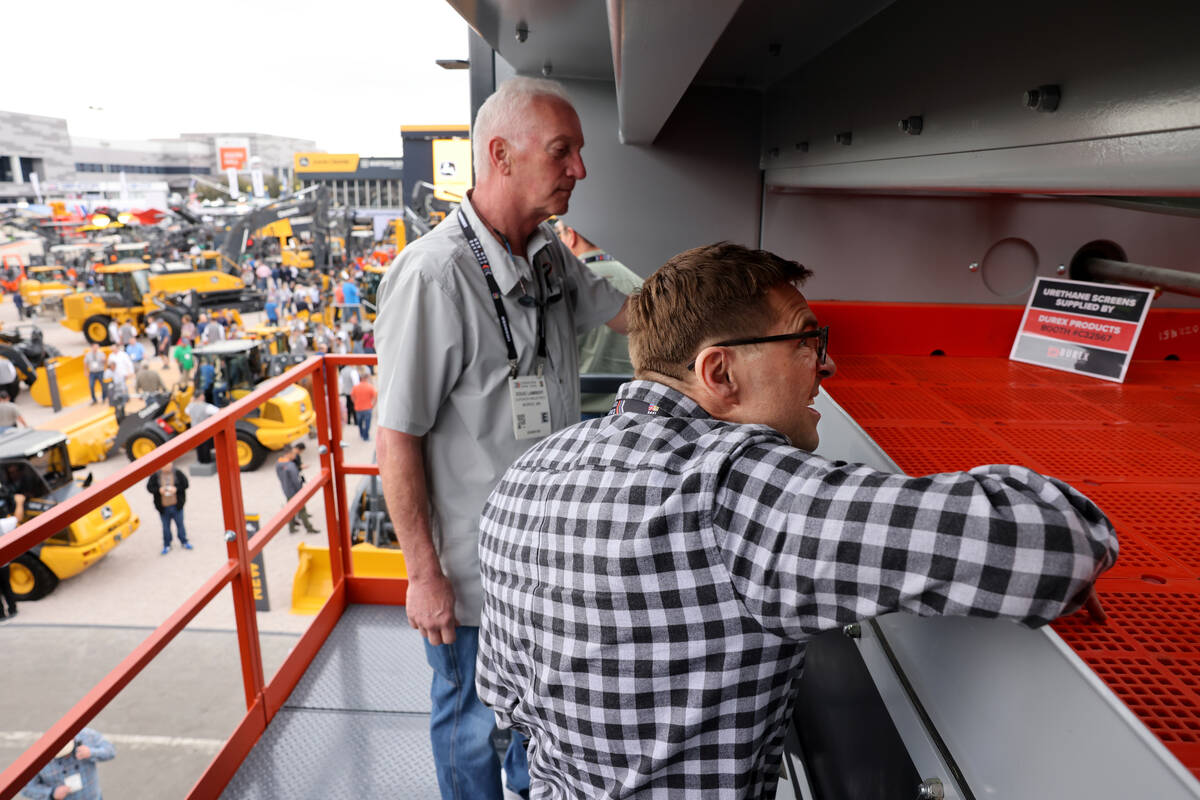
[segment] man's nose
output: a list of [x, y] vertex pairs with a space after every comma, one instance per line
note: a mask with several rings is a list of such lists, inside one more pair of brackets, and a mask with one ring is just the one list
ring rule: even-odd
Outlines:
[[836, 373], [837, 369], [836, 365], [832, 356], [827, 353], [825, 361], [819, 366], [818, 371], [822, 378], [827, 378], [832, 376]]
[[581, 153], [576, 152], [569, 165], [569, 174], [576, 180], [583, 180], [586, 176], [586, 170], [582, 158]]

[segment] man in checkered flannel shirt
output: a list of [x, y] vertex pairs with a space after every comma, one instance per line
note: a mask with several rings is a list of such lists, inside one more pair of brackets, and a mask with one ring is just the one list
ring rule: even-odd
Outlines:
[[818, 414], [811, 405], [821, 382], [837, 370], [826, 351], [828, 336], [798, 288], [810, 270], [774, 255], [725, 243], [689, 250], [668, 261], [629, 302], [630, 348], [636, 379], [622, 387], [611, 415], [556, 432], [516, 460], [483, 509], [481, 544], [484, 608], [477, 673], [478, 692], [502, 723], [527, 733], [532, 798], [772, 798], [776, 790], [785, 728], [807, 641], [821, 632], [897, 610], [916, 614], [1003, 617], [1038, 626], [1081, 606], [1098, 574], [1113, 564], [1118, 550], [1114, 531], [1099, 508], [1069, 486], [1021, 467], [995, 465], [916, 479], [816, 457]]

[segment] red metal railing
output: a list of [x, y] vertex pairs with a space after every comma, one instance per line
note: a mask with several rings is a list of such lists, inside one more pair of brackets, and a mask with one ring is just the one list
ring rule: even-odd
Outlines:
[[[74, 734], [104, 709], [227, 584], [231, 585], [247, 710], [245, 716], [188, 796], [195, 799], [218, 796], [311, 663], [348, 603], [403, 604], [407, 587], [406, 579], [354, 578], [351, 563], [345, 475], [379, 473], [375, 464], [343, 464], [337, 368], [344, 365], [374, 365], [375, 355], [314, 356], [224, 409], [221, 413], [159, 447], [108, 480], [94, 485], [0, 539], [0, 564], [8, 562], [68, 526], [72, 522], [212, 437], [214, 442], [229, 559], [180, 606], [13, 763], [0, 774], [0, 800], [12, 799]], [[251, 562], [288, 521], [318, 491], [323, 491], [334, 591], [270, 682], [265, 681], [252, 589]], [[236, 423], [270, 397], [311, 375], [320, 457], [320, 473], [263, 525], [252, 541], [247, 539], [243, 498], [237, 460]]]

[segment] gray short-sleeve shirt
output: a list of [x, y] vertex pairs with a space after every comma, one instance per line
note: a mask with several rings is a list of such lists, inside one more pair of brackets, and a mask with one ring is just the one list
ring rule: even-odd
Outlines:
[[[507, 353], [491, 294], [454, 213], [433, 231], [404, 248], [380, 282], [375, 333], [379, 365], [379, 425], [425, 439], [425, 468], [431, 502], [431, 529], [442, 567], [456, 589], [456, 618], [463, 625], [479, 625], [482, 598], [478, 553], [479, 516], [487, 497], [511, 463], [538, 440], [516, 440], [513, 433]], [[519, 302], [522, 296], [539, 294], [532, 268], [544, 270], [550, 302], [546, 311], [546, 376], [552, 425], [555, 431], [580, 421], [577, 335], [605, 323], [618, 314], [625, 296], [578, 261], [545, 223], [539, 226], [527, 244], [528, 260], [510, 256], [482, 224], [467, 199], [461, 205], [481, 242], [502, 295], [518, 355], [520, 376], [536, 372], [536, 308]]]

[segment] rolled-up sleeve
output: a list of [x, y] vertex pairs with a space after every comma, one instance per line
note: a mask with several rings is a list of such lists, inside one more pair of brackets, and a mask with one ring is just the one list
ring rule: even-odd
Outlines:
[[464, 343], [462, 314], [449, 289], [430, 273], [423, 258], [408, 262], [400, 258], [382, 280], [379, 289], [379, 314], [375, 324], [376, 350], [378, 354], [379, 425], [414, 436], [423, 436], [433, 427], [439, 411], [462, 372]]
[[568, 250], [565, 256], [564, 271], [568, 288], [575, 298], [574, 322], [576, 335], [585, 333], [606, 323], [617, 315], [627, 297], [610, 282], [591, 270]]

